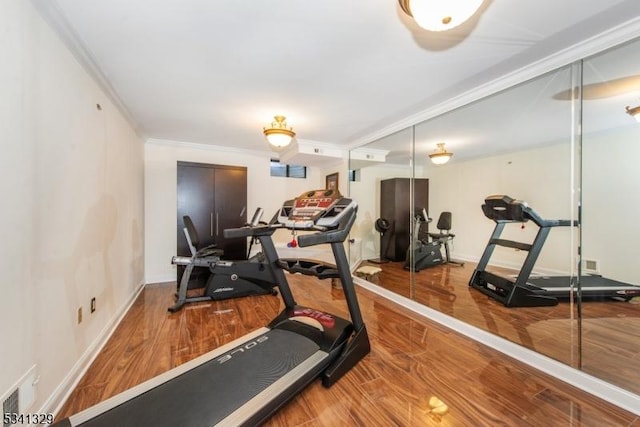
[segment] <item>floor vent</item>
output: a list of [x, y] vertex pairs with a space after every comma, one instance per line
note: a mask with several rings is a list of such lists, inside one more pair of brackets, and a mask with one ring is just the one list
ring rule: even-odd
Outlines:
[[3, 427], [8, 427], [13, 424], [8, 423], [11, 417], [5, 417], [5, 414], [19, 414], [19, 390], [17, 387], [3, 402]]

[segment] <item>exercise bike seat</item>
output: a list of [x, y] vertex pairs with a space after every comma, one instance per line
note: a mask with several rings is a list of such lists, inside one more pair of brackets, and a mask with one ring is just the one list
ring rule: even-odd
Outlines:
[[206, 258], [215, 257], [219, 258], [223, 255], [224, 251], [215, 247], [215, 245], [211, 245], [211, 246], [206, 247], [198, 251], [197, 250], [196, 256], [199, 258]]
[[217, 257], [221, 257], [225, 252], [221, 249], [217, 248], [215, 244], [209, 245], [203, 248], [199, 248], [199, 238], [195, 227], [191, 219], [187, 214], [183, 218], [183, 222], [191, 244], [189, 245], [193, 256], [198, 258]]
[[429, 237], [433, 240], [453, 239], [456, 235], [450, 232], [452, 225], [452, 216], [451, 212], [442, 212], [438, 220], [437, 227], [439, 231], [437, 234], [432, 232], [428, 233]]

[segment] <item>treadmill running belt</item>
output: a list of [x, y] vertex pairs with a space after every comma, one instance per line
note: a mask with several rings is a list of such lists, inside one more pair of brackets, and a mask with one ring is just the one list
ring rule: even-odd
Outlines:
[[87, 426], [129, 426], [133, 427], [148, 426], [212, 426], [234, 411], [244, 403], [268, 387], [292, 369], [317, 352], [319, 348], [314, 342], [300, 335], [284, 330], [270, 330], [264, 334], [257, 337], [232, 350], [156, 387], [141, 395], [91, 419], [80, 425]]
[[[619, 290], [635, 289], [640, 290], [640, 287], [635, 286], [630, 284], [598, 276], [587, 276], [581, 276], [581, 286], [583, 294], [592, 294], [606, 296], [617, 295]], [[571, 289], [571, 276], [541, 276], [536, 278], [529, 278], [528, 283], [543, 289], [552, 295], [559, 294], [569, 296]]]

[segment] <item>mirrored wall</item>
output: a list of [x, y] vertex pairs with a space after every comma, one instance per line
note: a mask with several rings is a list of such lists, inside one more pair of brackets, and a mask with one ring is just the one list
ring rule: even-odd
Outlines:
[[[582, 177], [582, 247], [584, 274], [599, 274], [606, 278], [626, 284], [640, 285], [640, 268], [638, 244], [640, 240], [640, 229], [637, 222], [640, 190], [640, 123], [625, 111], [627, 106], [635, 107], [640, 105], [640, 39], [583, 61]], [[596, 304], [585, 301], [581, 306], [581, 364], [584, 371], [634, 392], [640, 395], [640, 374], [637, 368], [640, 357], [640, 298], [634, 298], [628, 303], [612, 301]]]
[[[362, 258], [382, 271], [369, 279], [378, 285], [640, 395], [640, 376], [634, 362], [640, 361], [640, 295], [640, 264], [635, 260], [640, 233], [634, 222], [640, 189], [640, 125], [624, 108], [640, 106], [640, 41], [634, 41], [526, 82], [352, 150], [349, 163], [357, 179], [350, 183], [350, 195], [360, 203], [360, 214], [354, 233], [362, 242]], [[534, 294], [554, 295], [551, 302], [510, 304], [498, 296], [504, 290], [489, 283], [486, 291], [468, 285], [478, 270], [512, 283], [523, 279], [517, 276], [531, 267], [533, 271], [524, 278]], [[440, 142], [452, 156], [446, 164], [435, 165], [430, 157]], [[504, 212], [482, 209], [511, 200], [518, 209], [504, 222]], [[492, 249], [486, 267], [478, 266], [490, 242]]]

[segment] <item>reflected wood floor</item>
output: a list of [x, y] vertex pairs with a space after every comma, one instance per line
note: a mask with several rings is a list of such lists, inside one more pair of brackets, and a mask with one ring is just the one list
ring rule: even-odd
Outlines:
[[[376, 281], [378, 285], [465, 322], [541, 353], [611, 383], [640, 395], [640, 304], [610, 300], [583, 302], [582, 307], [582, 351], [579, 352], [578, 320], [576, 304], [569, 301], [550, 307], [529, 307], [507, 308], [497, 301], [467, 286], [476, 264], [467, 262], [463, 267], [452, 265], [441, 265], [422, 270], [414, 274], [415, 286], [410, 285], [410, 272], [403, 268], [403, 262], [391, 262], [377, 266], [383, 269]], [[514, 274], [510, 270], [491, 268], [495, 273]]]
[[[460, 426], [640, 426], [638, 417], [464, 337], [366, 290], [358, 288], [358, 296], [372, 344], [372, 352], [335, 385], [326, 390], [317, 380], [267, 421], [268, 426]], [[188, 305], [178, 313], [168, 314], [167, 307], [172, 304], [175, 284], [147, 285], [61, 410], [58, 419], [73, 414], [264, 325], [282, 309], [280, 297], [260, 296]], [[298, 303], [324, 309], [341, 316], [348, 316], [342, 291], [332, 287], [329, 282], [305, 276], [288, 276]], [[449, 408], [445, 414], [438, 414], [428, 404], [435, 396]]]

